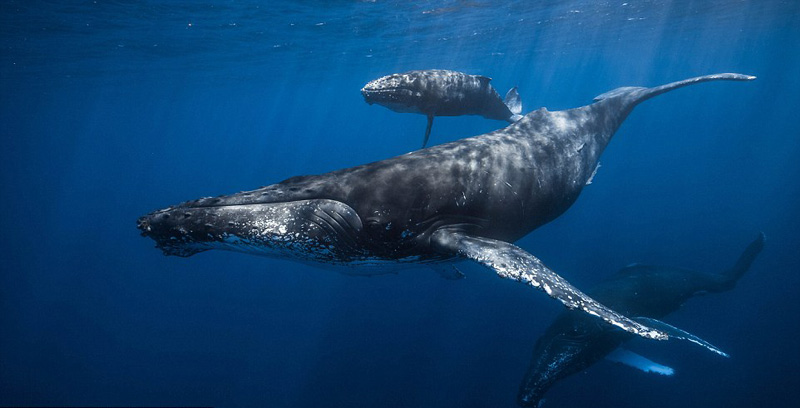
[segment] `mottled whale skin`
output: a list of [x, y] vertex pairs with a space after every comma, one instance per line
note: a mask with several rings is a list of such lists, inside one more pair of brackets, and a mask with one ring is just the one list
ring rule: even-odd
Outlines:
[[[653, 88], [626, 87], [601, 95], [594, 104], [554, 113], [540, 108], [504, 129], [413, 152], [386, 160], [312, 176], [300, 176], [258, 189], [214, 198], [201, 198], [159, 210], [139, 218], [138, 227], [144, 236], [151, 237], [166, 255], [188, 256], [210, 249], [223, 249], [328, 265], [373, 266], [431, 263], [470, 259], [495, 271], [499, 276], [521, 282], [542, 290], [570, 308], [578, 308], [625, 330], [649, 338], [666, 339], [668, 335], [631, 320], [589, 298], [543, 264], [539, 259], [511, 243], [563, 213], [576, 199], [593, 174], [599, 158], [612, 136], [636, 104], [653, 96], [694, 83], [717, 80], [749, 81], [755, 77], [738, 74], [717, 74], [684, 80]], [[362, 268], [357, 271], [367, 274], [385, 270]]]
[[[720, 273], [703, 272], [666, 266], [636, 265], [627, 266], [586, 293], [607, 306], [629, 317], [640, 316], [659, 319], [677, 310], [690, 298], [701, 294], [725, 292], [734, 288], [739, 278], [746, 273], [764, 245], [764, 234], [760, 235], [748, 245], [732, 268]], [[606, 325], [598, 324], [598, 320], [573, 311], [565, 311], [558, 316], [537, 341], [529, 368], [520, 386], [517, 402], [523, 407], [538, 407], [544, 395], [554, 383], [575, 373], [580, 372], [602, 359], [634, 336]]]
[[522, 106], [516, 87], [510, 89], [503, 100], [490, 84], [491, 78], [448, 70], [416, 70], [384, 76], [369, 82], [360, 91], [368, 104], [379, 104], [399, 113], [417, 113], [427, 115], [428, 122], [422, 146], [424, 148], [428, 141], [434, 116], [478, 115], [491, 119], [508, 121], [512, 123], [522, 118], [521, 113]]

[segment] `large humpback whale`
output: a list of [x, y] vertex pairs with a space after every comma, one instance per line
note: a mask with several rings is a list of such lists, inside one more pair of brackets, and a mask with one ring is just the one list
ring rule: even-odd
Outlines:
[[[756, 77], [738, 74], [716, 74], [684, 80], [652, 88], [624, 87], [598, 96], [594, 104], [554, 113], [542, 108], [501, 130], [413, 152], [390, 159], [313, 176], [300, 176], [258, 189], [225, 196], [203, 198], [168, 207], [139, 218], [138, 227], [144, 236], [152, 238], [165, 255], [189, 256], [213, 248], [334, 265], [369, 266], [436, 263], [469, 258], [495, 271], [499, 276], [525, 283], [546, 292], [568, 307], [581, 309], [625, 330], [649, 338], [667, 339], [667, 334], [637, 323], [586, 296], [532, 255], [511, 243], [563, 213], [576, 199], [593, 174], [599, 158], [616, 130], [636, 105], [649, 98], [686, 85], [715, 80], [749, 81]], [[357, 270], [370, 274], [370, 267]]]
[[[599, 325], [595, 319], [573, 311], [565, 311], [558, 316], [537, 341], [529, 368], [521, 384], [517, 400], [520, 405], [528, 407], [538, 407], [546, 391], [557, 381], [587, 368], [612, 353], [613, 360], [633, 365], [643, 370], [671, 374], [671, 369], [654, 363], [628, 351], [618, 350], [619, 346], [634, 336], [606, 325]], [[699, 294], [724, 292], [733, 288], [740, 277], [745, 274], [764, 246], [764, 235], [760, 234], [742, 253], [733, 267], [721, 273], [709, 273], [664, 266], [636, 265], [628, 266], [586, 293], [616, 311], [632, 317], [641, 316], [659, 319], [677, 310], [688, 299]]]
[[434, 116], [447, 116], [478, 115], [491, 119], [508, 121], [512, 123], [522, 118], [521, 113], [522, 106], [516, 87], [510, 89], [503, 100], [490, 84], [491, 78], [448, 70], [417, 70], [408, 72], [388, 75], [369, 82], [360, 91], [368, 104], [377, 103], [399, 113], [418, 113], [426, 115], [428, 120], [422, 147], [426, 146], [430, 135]]

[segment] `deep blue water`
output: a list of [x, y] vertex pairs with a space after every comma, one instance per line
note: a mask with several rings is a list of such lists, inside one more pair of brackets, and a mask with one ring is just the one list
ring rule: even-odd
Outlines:
[[[618, 86], [659, 84], [712, 72], [739, 72], [759, 76], [755, 83], [705, 83], [660, 96], [637, 107], [609, 145], [594, 182], [564, 215], [517, 242], [578, 286], [587, 288], [631, 261], [715, 271], [727, 268], [759, 230], [767, 233], [766, 249], [734, 291], [695, 299], [665, 320], [706, 338], [733, 356], [726, 360], [684, 344], [634, 342], [631, 348], [678, 371], [668, 379], [603, 362], [554, 386], [544, 406], [639, 407], [784, 407], [800, 401], [800, 300], [800, 120], [800, 3], [793, 1], [379, 1], [49, 1], [6, 1], [0, 4], [0, 176], [2, 227], [0, 266], [0, 405], [211, 405], [221, 407], [483, 407], [512, 406], [536, 338], [562, 308], [546, 296], [470, 263], [460, 265], [467, 278], [449, 282], [422, 268], [374, 278], [350, 277], [290, 262], [213, 250], [190, 258], [165, 257], [134, 228], [137, 216], [187, 199], [251, 189], [301, 174], [314, 174], [391, 157], [417, 148], [425, 126], [424, 116], [398, 113], [364, 103], [358, 89], [377, 76], [413, 69], [446, 68], [490, 76], [500, 93], [517, 84], [526, 112], [544, 106], [553, 111], [588, 104], [594, 96]], [[437, 118], [430, 141], [436, 144], [497, 129], [506, 124], [477, 117]]]

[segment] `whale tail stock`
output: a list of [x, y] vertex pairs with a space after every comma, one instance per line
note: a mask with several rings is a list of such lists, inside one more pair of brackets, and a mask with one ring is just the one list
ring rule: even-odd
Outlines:
[[644, 87], [622, 87], [600, 94], [594, 98], [594, 103], [581, 107], [564, 111], [568, 115], [574, 119], [584, 118], [596, 129], [600, 129], [597, 141], [604, 148], [633, 109], [641, 102], [662, 94], [682, 87], [699, 83], [722, 80], [733, 81], [754, 81], [755, 76], [732, 73], [719, 73], [686, 79], [650, 88]]
[[503, 102], [512, 114], [507, 120], [511, 123], [515, 122], [519, 120], [524, 116], [521, 115], [522, 109], [522, 105], [521, 100], [518, 91], [516, 86], [510, 89], [505, 96]]
[[595, 97], [593, 101], [597, 102], [614, 98], [624, 98], [624, 102], [627, 106], [628, 111], [643, 101], [662, 94], [682, 87], [699, 83], [719, 80], [742, 81], [751, 81], [756, 79], [756, 76], [734, 73], [721, 73], [695, 77], [658, 86], [649, 88], [643, 87], [622, 87], [611, 90]]

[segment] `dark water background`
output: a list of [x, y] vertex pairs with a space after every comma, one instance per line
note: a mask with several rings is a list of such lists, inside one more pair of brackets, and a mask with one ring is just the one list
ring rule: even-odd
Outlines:
[[[604, 154], [596, 179], [567, 213], [518, 242], [578, 286], [586, 288], [632, 261], [711, 270], [727, 268], [759, 230], [767, 233], [767, 246], [748, 276], [732, 292], [694, 299], [666, 320], [706, 338], [732, 355], [726, 360], [685, 344], [633, 342], [631, 348], [678, 371], [672, 378], [647, 375], [605, 361], [557, 385], [549, 392], [546, 406], [785, 407], [800, 400], [800, 288], [800, 3], [793, 1], [555, 1], [533, 2], [451, 1], [7, 1], [0, 3], [0, 212], [3, 221], [0, 262], [0, 405], [186, 405], [298, 407], [511, 407], [535, 340], [562, 307], [542, 294], [469, 263], [461, 267], [467, 278], [454, 283], [423, 269], [370, 278], [353, 278], [294, 263], [225, 252], [210, 252], [186, 259], [163, 256], [134, 228], [137, 216], [183, 200], [250, 189], [301, 174], [313, 174], [394, 156], [419, 147], [425, 118], [365, 104], [358, 91], [367, 80], [408, 69], [445, 68], [490, 76], [499, 92], [518, 84], [526, 112], [544, 105], [553, 111], [587, 104], [596, 95], [622, 85], [654, 85], [707, 73], [738, 72], [759, 76], [757, 82], [704, 84], [663, 95], [636, 108]], [[505, 124], [476, 117], [437, 118], [430, 142], [440, 143], [493, 130]]]

